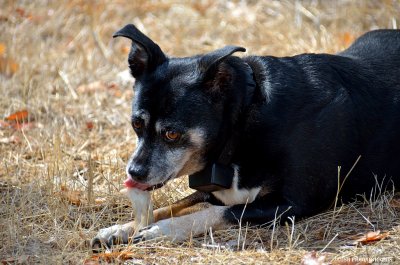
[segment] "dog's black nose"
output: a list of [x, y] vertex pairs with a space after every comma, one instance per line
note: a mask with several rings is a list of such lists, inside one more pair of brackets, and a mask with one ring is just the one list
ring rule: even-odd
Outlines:
[[147, 169], [143, 166], [133, 165], [131, 165], [128, 170], [129, 175], [135, 180], [140, 182], [146, 180], [148, 173]]

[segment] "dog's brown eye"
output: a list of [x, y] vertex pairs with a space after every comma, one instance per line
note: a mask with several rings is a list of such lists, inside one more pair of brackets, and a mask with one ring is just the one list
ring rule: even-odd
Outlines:
[[172, 131], [166, 131], [165, 134], [165, 138], [170, 141], [177, 141], [180, 137], [180, 133], [170, 130]]
[[139, 130], [137, 129], [141, 129], [143, 125], [143, 121], [139, 119], [137, 119], [133, 121], [132, 124], [133, 128]]

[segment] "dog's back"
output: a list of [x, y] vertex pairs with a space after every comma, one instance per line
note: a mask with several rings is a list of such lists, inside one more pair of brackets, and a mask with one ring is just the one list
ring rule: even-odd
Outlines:
[[347, 49], [338, 55], [353, 57], [365, 61], [383, 62], [385, 64], [392, 62], [400, 63], [400, 30], [388, 29], [381, 30], [377, 30], [368, 32], [360, 37]]
[[369, 78], [383, 82], [381, 86], [386, 87], [393, 91], [400, 89], [399, 87], [400, 65], [400, 30], [385, 29], [383, 30], [377, 30], [366, 33], [359, 38], [347, 49], [339, 54], [339, 55], [348, 57], [359, 62], [364, 65], [365, 69], [367, 70], [365, 74], [369, 74]]
[[[255, 137], [254, 143], [264, 143], [259, 149], [261, 154], [265, 149], [271, 153], [259, 156], [271, 163], [269, 167], [279, 169], [274, 174], [282, 176], [285, 187], [284, 195], [290, 197], [295, 193], [298, 201], [303, 197], [300, 187], [306, 183], [312, 184], [303, 187], [306, 193], [320, 194], [308, 201], [309, 195], [304, 193], [304, 203], [312, 208], [326, 207], [325, 203], [336, 194], [337, 186], [337, 167], [342, 166], [341, 175], [343, 179], [360, 155], [360, 160], [346, 182], [341, 193], [344, 200], [352, 199], [357, 194], [369, 194], [376, 184], [375, 175], [380, 185], [384, 182], [389, 185], [393, 182], [400, 187], [400, 117], [400, 30], [379, 30], [365, 34], [346, 50], [336, 55], [324, 54], [304, 54], [296, 56], [280, 58], [272, 57], [258, 57], [263, 66], [255, 69], [264, 69], [266, 78], [263, 84], [264, 94], [270, 97], [259, 119], [264, 119], [264, 135], [259, 138]], [[250, 58], [250, 62], [257, 60]]]

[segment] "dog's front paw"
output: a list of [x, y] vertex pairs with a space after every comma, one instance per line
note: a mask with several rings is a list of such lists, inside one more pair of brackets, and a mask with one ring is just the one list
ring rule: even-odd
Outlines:
[[129, 236], [131, 235], [134, 230], [134, 226], [133, 222], [121, 225], [114, 225], [108, 228], [100, 229], [96, 236], [91, 240], [91, 247], [94, 252], [98, 252], [104, 249], [108, 249], [112, 247], [110, 246], [121, 244], [127, 244], [129, 240]]

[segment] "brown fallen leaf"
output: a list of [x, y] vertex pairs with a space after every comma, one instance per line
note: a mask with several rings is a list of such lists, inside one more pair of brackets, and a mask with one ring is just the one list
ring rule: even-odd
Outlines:
[[11, 76], [15, 74], [18, 70], [19, 68], [19, 64], [13, 59], [8, 57], [2, 56], [0, 56], [0, 74], [3, 74], [7, 76]]
[[82, 202], [83, 196], [83, 192], [74, 190], [75, 191], [71, 191], [64, 185], [61, 186], [61, 190], [59, 193], [60, 197], [65, 200], [71, 204], [76, 206], [80, 206]]
[[36, 127], [35, 123], [31, 121], [28, 122], [28, 120], [29, 114], [27, 110], [22, 110], [14, 113], [5, 118], [5, 121], [0, 121], [0, 128], [12, 128], [15, 130], [29, 130]]
[[131, 46], [125, 45], [120, 48], [121, 52], [121, 53], [126, 54], [128, 54], [130, 52]]
[[94, 123], [92, 121], [88, 121], [87, 120], [86, 125], [87, 130], [91, 131], [94, 127]]
[[341, 41], [345, 47], [351, 46], [349, 45], [352, 44], [355, 39], [355, 37], [352, 33], [348, 32], [344, 32], [341, 36]]
[[18, 111], [6, 117], [5, 120], [11, 122], [22, 122], [27, 120], [29, 115], [28, 111], [24, 109], [25, 110]]
[[0, 43], [0, 56], [4, 55], [6, 50], [6, 45], [4, 43]]
[[[121, 251], [121, 252], [101, 253], [92, 255], [92, 256], [84, 261], [84, 265], [95, 264], [102, 264], [101, 262], [108, 262], [123, 261], [131, 259], [134, 257], [134, 252], [126, 251]], [[99, 262], [100, 263], [93, 263], [95, 262]]]
[[354, 240], [355, 245], [356, 244], [359, 243], [364, 245], [367, 244], [376, 243], [374, 242], [382, 240], [389, 236], [389, 232], [381, 233], [380, 234], [380, 230], [376, 230], [378, 231], [373, 231], [369, 232], [361, 237]]

